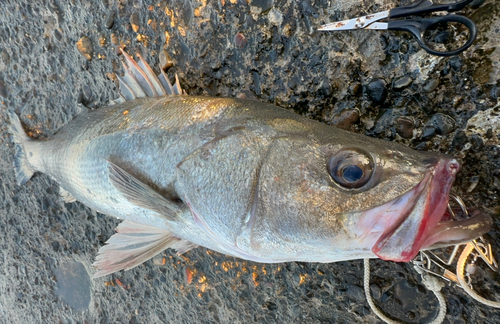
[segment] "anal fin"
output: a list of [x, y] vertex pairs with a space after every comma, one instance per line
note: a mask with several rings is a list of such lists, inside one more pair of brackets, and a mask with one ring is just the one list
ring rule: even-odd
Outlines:
[[179, 240], [179, 241], [173, 244], [171, 248], [175, 249], [178, 255], [181, 255], [197, 247], [198, 247], [198, 245], [189, 241], [185, 240]]
[[143, 263], [168, 248], [172, 248], [188, 250], [196, 246], [192, 243], [175, 237], [167, 230], [158, 228], [129, 221], [123, 221], [116, 229], [116, 233], [106, 243], [106, 245], [100, 248], [93, 266], [97, 268], [97, 272], [93, 275], [93, 279], [110, 274], [120, 270], [129, 270]]
[[77, 199], [70, 193], [66, 190], [64, 188], [60, 187], [59, 190], [59, 194], [61, 198], [62, 198], [65, 203], [71, 203], [77, 201]]

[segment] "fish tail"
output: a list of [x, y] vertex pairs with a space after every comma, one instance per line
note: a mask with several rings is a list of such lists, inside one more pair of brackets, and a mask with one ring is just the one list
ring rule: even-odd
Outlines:
[[14, 167], [17, 184], [21, 185], [27, 182], [32, 176], [35, 171], [30, 164], [27, 158], [25, 151], [25, 143], [31, 140], [26, 134], [22, 126], [18, 116], [13, 112], [9, 112], [10, 124], [9, 131], [12, 136], [12, 139], [15, 145]]

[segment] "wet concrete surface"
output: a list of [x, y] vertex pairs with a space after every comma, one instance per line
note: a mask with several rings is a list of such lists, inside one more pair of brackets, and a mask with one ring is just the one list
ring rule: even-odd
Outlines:
[[[177, 73], [188, 94], [241, 97], [273, 103], [326, 123], [384, 139], [400, 142], [417, 149], [446, 153], [461, 158], [463, 165], [453, 190], [471, 207], [489, 211], [494, 215], [494, 229], [488, 235], [495, 251], [499, 251], [499, 226], [500, 152], [498, 127], [500, 2], [488, 0], [478, 8], [462, 12], [478, 24], [479, 34], [474, 46], [459, 56], [444, 58], [427, 55], [409, 34], [377, 31], [322, 33], [314, 30], [322, 24], [411, 3], [407, 1], [325, 1], [223, 0], [210, 2], [183, 0], [155, 1], [47, 1], [2, 0], [0, 8], [0, 191], [0, 323], [328, 323], [379, 322], [366, 303], [362, 289], [362, 262], [261, 264], [244, 261], [199, 248], [177, 257], [171, 250], [137, 268], [95, 280], [87, 280], [94, 271], [91, 266], [98, 249], [113, 233], [118, 221], [89, 209], [79, 203], [65, 204], [59, 199], [58, 185], [45, 175], [37, 174], [24, 186], [16, 186], [12, 167], [14, 150], [7, 132], [8, 122], [7, 110], [17, 112], [32, 138], [49, 138], [81, 112], [80, 104], [95, 110], [117, 96], [113, 73], [121, 71], [115, 48], [121, 44], [131, 53], [140, 52], [147, 61], [157, 64], [160, 51], [165, 48], [174, 63], [168, 74]], [[371, 290], [378, 305], [393, 318], [410, 323], [429, 322], [437, 313], [437, 302], [410, 265], [374, 260]], [[479, 304], [456, 287], [445, 287], [444, 292], [449, 310], [444, 323], [498, 323], [499, 311]], [[477, 277], [478, 291], [486, 297], [499, 300], [499, 275], [482, 269]], [[75, 300], [63, 292], [75, 289]], [[79, 289], [88, 282], [90, 295]]]

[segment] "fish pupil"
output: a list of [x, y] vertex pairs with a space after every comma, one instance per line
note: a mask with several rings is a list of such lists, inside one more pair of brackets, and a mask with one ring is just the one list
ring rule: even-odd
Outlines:
[[356, 182], [362, 178], [363, 176], [363, 171], [359, 166], [355, 165], [349, 165], [342, 169], [342, 176], [344, 180], [350, 183]]

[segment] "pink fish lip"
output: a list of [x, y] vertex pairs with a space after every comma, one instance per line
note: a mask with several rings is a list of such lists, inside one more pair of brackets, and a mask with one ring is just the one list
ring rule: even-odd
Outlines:
[[372, 248], [372, 252], [381, 259], [400, 262], [409, 262], [417, 255], [420, 250], [431, 248], [436, 245], [446, 245], [471, 240], [488, 231], [492, 222], [490, 217], [483, 213], [474, 212], [471, 218], [458, 221], [449, 221], [445, 215], [447, 208], [451, 186], [460, 167], [456, 160], [441, 156], [437, 161], [433, 168], [415, 188], [391, 202], [376, 208], [374, 217], [384, 217], [387, 221], [381, 234]]

